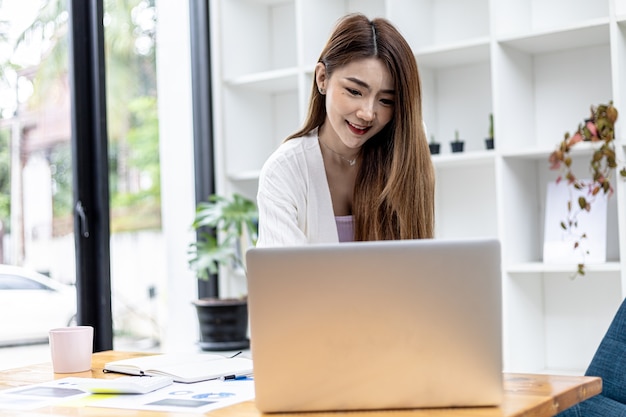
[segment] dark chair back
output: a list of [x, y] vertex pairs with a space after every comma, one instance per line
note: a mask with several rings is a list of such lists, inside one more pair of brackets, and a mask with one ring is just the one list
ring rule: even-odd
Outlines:
[[626, 404], [626, 300], [623, 301], [610, 326], [595, 354], [585, 374], [589, 376], [600, 376], [603, 380], [603, 390], [602, 395], [624, 404]]
[[626, 417], [626, 299], [621, 305], [599, 346], [587, 370], [584, 375], [601, 377], [603, 381], [603, 389], [602, 393], [570, 408], [555, 417]]

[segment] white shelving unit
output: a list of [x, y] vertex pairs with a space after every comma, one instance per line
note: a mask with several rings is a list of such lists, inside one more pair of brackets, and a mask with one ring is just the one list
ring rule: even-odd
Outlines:
[[[622, 299], [626, 296], [626, 243], [626, 206], [626, 186], [621, 179], [614, 179], [615, 194], [609, 202], [606, 264], [588, 265], [586, 277], [570, 278], [576, 266], [543, 264], [542, 257], [546, 185], [557, 177], [549, 168], [548, 157], [567, 130], [571, 132], [586, 115], [590, 105], [612, 101], [622, 113], [617, 125], [618, 158], [621, 166], [626, 162], [626, 140], [623, 126], [626, 115], [626, 0], [212, 0], [214, 101], [218, 188], [223, 193], [239, 192], [254, 198], [260, 166], [284, 138], [300, 126], [307, 108], [315, 62], [336, 20], [346, 13], [356, 11], [389, 18], [405, 35], [416, 55], [422, 79], [424, 116], [429, 131], [442, 145], [442, 153], [433, 157], [437, 172], [436, 233], [439, 238], [498, 237], [503, 245], [503, 302], [505, 369], [511, 371], [581, 373], [587, 366]], [[489, 113], [495, 114], [495, 150], [485, 150]], [[465, 143], [465, 153], [452, 155], [449, 144], [457, 129]], [[582, 150], [575, 156], [585, 165], [591, 149]]]

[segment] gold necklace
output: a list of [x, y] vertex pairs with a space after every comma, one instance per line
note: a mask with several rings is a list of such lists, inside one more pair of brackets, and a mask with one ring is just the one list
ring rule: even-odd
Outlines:
[[349, 159], [345, 157], [331, 148], [323, 141], [318, 137], [318, 141], [323, 144], [326, 148], [338, 156], [349, 164], [349, 166], [353, 166], [355, 165], [358, 158], [358, 153], [357, 156], [356, 155], [354, 159]]

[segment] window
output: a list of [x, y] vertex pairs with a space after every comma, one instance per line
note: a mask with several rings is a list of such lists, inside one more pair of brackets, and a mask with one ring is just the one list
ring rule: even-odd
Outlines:
[[[187, 4], [163, 3], [166, 33], [159, 37], [167, 46], [157, 60], [155, 26], [160, 25], [154, 0], [132, 0], [125, 11], [104, 0], [104, 13], [102, 19], [105, 45], [108, 129], [108, 202], [110, 196], [110, 271], [113, 303], [115, 348], [154, 346], [160, 342], [162, 327], [168, 326], [168, 338], [187, 347], [195, 345], [197, 329], [194, 310], [189, 301], [197, 296], [197, 283], [186, 265], [187, 244], [194, 238], [191, 226], [194, 211], [193, 144], [188, 16]], [[75, 250], [75, 230], [72, 195], [77, 192], [72, 172], [95, 162], [89, 158], [81, 158], [78, 164], [71, 142], [70, 89], [68, 30], [70, 10], [94, 8], [92, 2], [53, 0], [25, 3], [20, 0], [0, 0], [0, 222], [0, 257], [0, 262], [25, 265], [46, 273], [55, 281], [72, 284], [82, 264], [96, 261], [109, 264], [109, 253], [97, 259], [83, 259]], [[26, 160], [26, 148], [39, 156], [31, 162], [32, 171], [40, 175], [31, 180], [21, 168], [11, 175], [11, 159], [20, 155]], [[46, 131], [55, 133], [54, 146], [43, 141], [30, 141], [28, 147], [23, 146], [28, 133], [32, 138], [45, 123]], [[81, 122], [99, 104], [89, 97], [76, 106]], [[14, 185], [23, 181], [37, 190], [27, 201], [10, 194], [25, 191]], [[19, 219], [38, 214], [36, 227], [26, 228], [21, 242]], [[51, 56], [59, 78], [52, 77], [43, 63]], [[51, 89], [39, 93], [39, 75], [51, 83]], [[96, 308], [93, 293], [86, 297], [78, 296]], [[31, 97], [60, 100], [44, 108], [45, 101]], [[34, 58], [23, 64], [17, 59], [25, 54]], [[90, 132], [83, 133], [81, 143], [91, 141]], [[164, 184], [160, 183], [159, 170], [166, 170]], [[14, 137], [20, 137], [20, 148], [12, 147]], [[30, 27], [32, 36], [20, 38], [25, 29]], [[164, 130], [168, 140], [163, 144], [158, 133]], [[168, 199], [161, 199], [161, 189], [167, 189]], [[164, 239], [162, 224], [166, 224], [169, 235]], [[13, 53], [19, 39], [21, 53]], [[23, 116], [28, 126], [15, 122]], [[16, 258], [19, 248], [23, 248], [24, 256]], [[49, 171], [49, 180], [41, 174]], [[158, 93], [156, 80], [161, 77]], [[161, 67], [157, 73], [155, 60]]]
[[[68, 2], [57, 0], [26, 2], [19, 0], [0, 0], [0, 123], [0, 263], [20, 265], [48, 274], [54, 281], [72, 284], [76, 282], [76, 260], [74, 234], [70, 86], [68, 27], [69, 21]], [[160, 214], [160, 179], [155, 57], [155, 37], [156, 9], [153, 0], [133, 0], [122, 3], [104, 0], [104, 24], [109, 150], [109, 167], [111, 280], [113, 293], [114, 335], [128, 341], [150, 339], [156, 344], [159, 338], [154, 301], [164, 278], [165, 262]]]

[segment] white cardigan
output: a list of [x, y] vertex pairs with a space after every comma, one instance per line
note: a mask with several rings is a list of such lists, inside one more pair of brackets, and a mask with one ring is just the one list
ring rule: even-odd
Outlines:
[[259, 211], [259, 233], [257, 247], [302, 245], [314, 243], [338, 243], [338, 233], [330, 193], [319, 143], [315, 134], [285, 141], [266, 161], [260, 173], [257, 200]]

